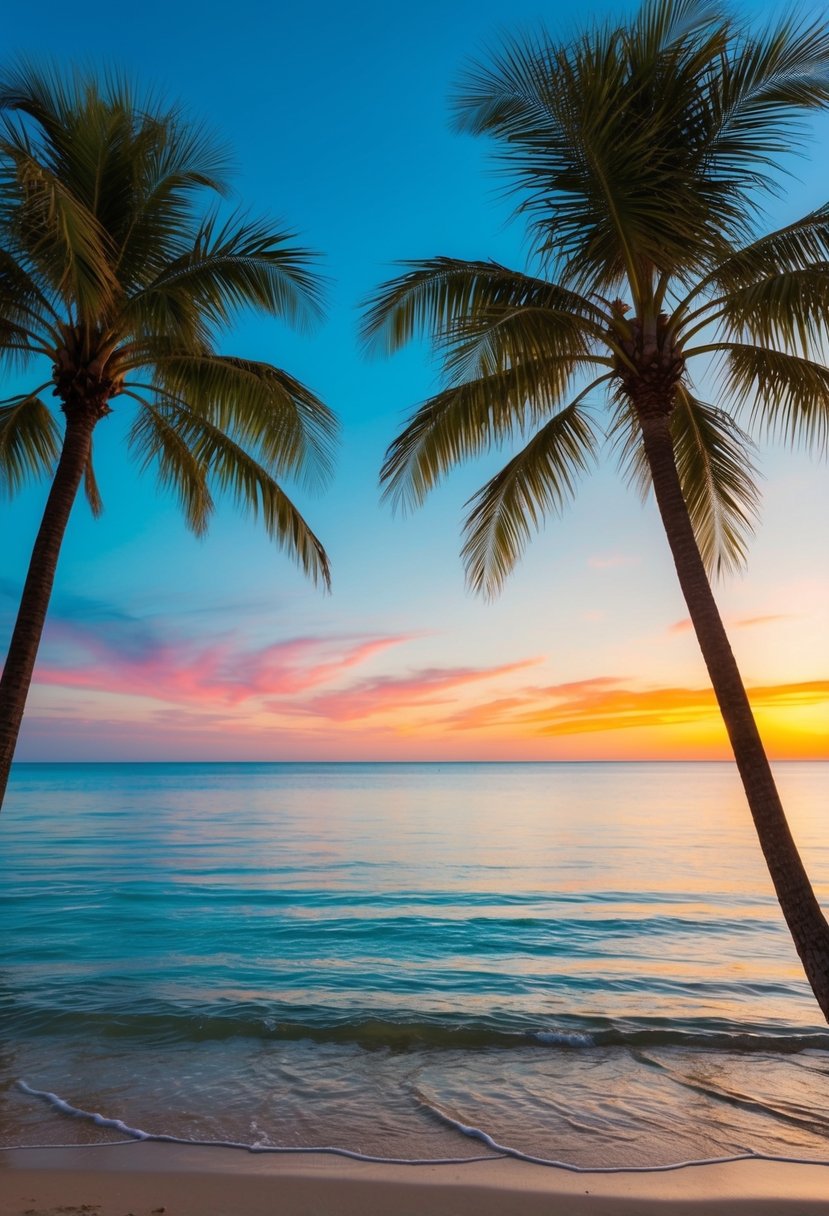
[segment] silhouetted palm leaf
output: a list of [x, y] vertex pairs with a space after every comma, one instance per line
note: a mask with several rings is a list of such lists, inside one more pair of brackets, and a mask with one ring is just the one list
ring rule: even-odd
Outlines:
[[294, 554], [306, 575], [330, 587], [330, 568], [325, 551], [292, 502], [264, 466], [228, 436], [226, 431], [186, 405], [162, 395], [158, 401], [145, 407], [145, 416], [138, 419], [133, 428], [131, 439], [143, 453], [145, 461], [159, 459], [164, 480], [177, 489], [189, 522], [197, 533], [203, 531], [213, 504], [208, 487], [211, 480], [220, 491], [227, 491], [236, 502], [255, 517], [260, 517], [269, 536], [281, 546]]
[[790, 442], [803, 443], [820, 453], [826, 453], [829, 436], [829, 370], [824, 365], [788, 352], [735, 343], [722, 345], [727, 354], [726, 391], [738, 401], [747, 404], [752, 422]]
[[60, 432], [53, 415], [38, 396], [20, 396], [0, 402], [0, 489], [14, 495], [27, 481], [51, 473], [60, 451]]
[[470, 511], [465, 524], [465, 540], [462, 552], [470, 586], [491, 596], [497, 592], [523, 552], [534, 530], [539, 529], [545, 516], [560, 513], [575, 494], [578, 476], [594, 463], [598, 445], [595, 431], [585, 408], [577, 401], [564, 408], [542, 427], [516, 456], [469, 501]]
[[559, 361], [550, 356], [541, 363], [528, 363], [449, 388], [423, 404], [388, 450], [380, 478], [386, 485], [384, 493], [396, 505], [405, 508], [418, 506], [448, 470], [461, 461], [478, 455], [510, 439], [523, 435], [542, 414], [556, 411], [562, 392], [572, 376], [573, 362], [569, 356]]

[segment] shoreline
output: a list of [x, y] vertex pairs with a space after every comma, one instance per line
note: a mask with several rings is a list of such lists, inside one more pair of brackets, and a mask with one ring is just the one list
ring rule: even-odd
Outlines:
[[0, 1216], [164, 1216], [391, 1216], [518, 1216], [740, 1216], [826, 1216], [829, 1192], [829, 1165], [750, 1160], [679, 1167], [668, 1171], [579, 1172], [502, 1158], [459, 1165], [387, 1165], [314, 1153], [295, 1155], [256, 1154], [235, 1149], [135, 1141], [127, 1144], [0, 1150]]

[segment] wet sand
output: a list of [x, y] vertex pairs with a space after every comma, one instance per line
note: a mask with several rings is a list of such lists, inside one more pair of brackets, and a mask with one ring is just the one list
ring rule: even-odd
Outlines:
[[829, 1166], [753, 1161], [686, 1167], [664, 1172], [577, 1173], [504, 1159], [463, 1165], [383, 1165], [320, 1154], [258, 1155], [235, 1150], [135, 1142], [131, 1144], [61, 1149], [7, 1150], [0, 1152], [0, 1216], [423, 1216], [650, 1216], [825, 1216], [829, 1209]]

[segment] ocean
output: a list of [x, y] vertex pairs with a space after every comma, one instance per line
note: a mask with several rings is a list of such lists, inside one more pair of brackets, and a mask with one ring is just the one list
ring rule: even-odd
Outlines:
[[[753, 1154], [829, 1161], [829, 1034], [805, 980], [774, 897], [735, 770], [730, 764], [16, 764], [0, 825], [0, 1145], [90, 1144], [142, 1135], [296, 1150], [318, 1148], [403, 1160], [464, 1159], [506, 1152], [582, 1167], [636, 1168]], [[829, 907], [829, 764], [788, 762], [775, 768], [786, 811], [820, 899]]]

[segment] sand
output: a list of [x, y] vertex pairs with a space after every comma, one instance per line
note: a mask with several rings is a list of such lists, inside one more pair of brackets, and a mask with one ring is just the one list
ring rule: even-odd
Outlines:
[[139, 1143], [78, 1149], [0, 1150], [0, 1216], [416, 1216], [690, 1216], [826, 1216], [829, 1211], [829, 1166], [750, 1161], [690, 1167], [660, 1173], [576, 1173], [503, 1159], [458, 1166], [390, 1166], [321, 1155], [256, 1155], [235, 1150]]

